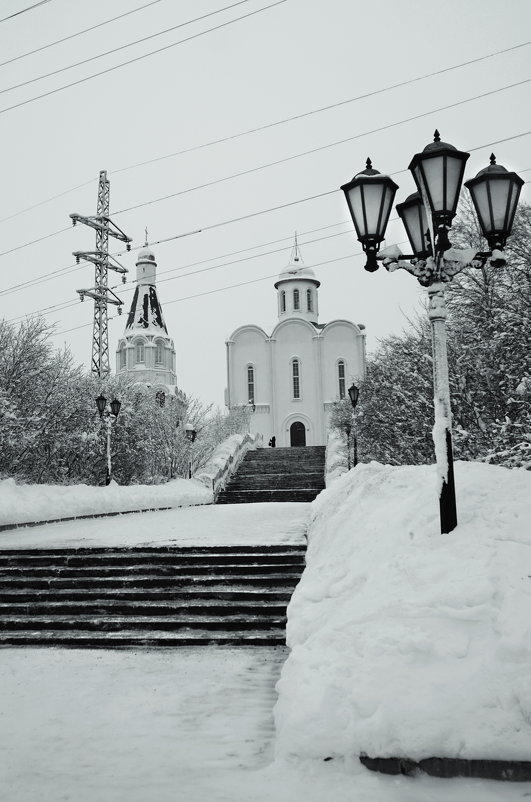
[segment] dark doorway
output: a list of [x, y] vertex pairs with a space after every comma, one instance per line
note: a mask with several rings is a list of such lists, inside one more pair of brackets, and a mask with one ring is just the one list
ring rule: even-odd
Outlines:
[[296, 421], [291, 425], [290, 430], [290, 445], [293, 447], [297, 447], [306, 446], [306, 432], [304, 424], [302, 422]]

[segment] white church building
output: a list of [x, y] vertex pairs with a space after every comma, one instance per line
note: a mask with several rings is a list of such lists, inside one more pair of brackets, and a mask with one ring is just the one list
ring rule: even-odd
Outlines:
[[146, 246], [139, 251], [136, 266], [137, 271], [136, 280], [137, 284], [123, 335], [118, 344], [116, 354], [116, 376], [126, 376], [132, 378], [140, 384], [152, 389], [162, 402], [167, 395], [178, 395], [176, 369], [176, 356], [174, 342], [168, 334], [156, 288], [156, 275], [157, 265], [153, 251]]
[[293, 257], [274, 285], [277, 291], [278, 322], [270, 335], [257, 325], [249, 324], [238, 327], [227, 340], [227, 385], [225, 403], [230, 408], [246, 406], [250, 409], [250, 431], [264, 435], [264, 445], [274, 436], [277, 446], [303, 446], [326, 445], [330, 408], [333, 403], [348, 396], [348, 388], [353, 382], [358, 384], [365, 373], [365, 326], [340, 319], [324, 324], [318, 322], [320, 284], [312, 269], [303, 267], [296, 244]]

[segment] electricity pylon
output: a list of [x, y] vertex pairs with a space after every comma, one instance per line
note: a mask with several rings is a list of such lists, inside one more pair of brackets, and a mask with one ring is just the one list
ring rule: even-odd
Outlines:
[[[108, 270], [110, 269], [122, 274], [122, 280], [125, 284], [125, 274], [129, 271], [108, 253], [108, 243], [111, 236], [125, 243], [128, 251], [132, 240], [109, 219], [110, 203], [110, 185], [106, 171], [100, 171], [98, 189], [97, 216], [85, 216], [75, 213], [70, 214], [73, 224], [79, 222], [96, 229], [96, 250], [89, 252], [73, 252], [77, 264], [82, 259], [95, 264], [95, 286], [90, 289], [77, 290], [82, 302], [86, 296], [94, 299], [94, 311], [91, 372], [102, 378], [110, 374], [108, 336], [108, 322], [107, 305], [112, 304], [118, 307], [118, 314], [121, 314], [121, 308], [123, 303], [108, 285]], [[111, 265], [110, 258], [116, 263]]]

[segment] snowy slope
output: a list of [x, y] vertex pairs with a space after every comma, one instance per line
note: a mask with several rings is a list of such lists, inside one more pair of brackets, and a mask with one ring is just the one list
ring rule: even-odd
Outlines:
[[96, 487], [84, 485], [32, 485], [18, 484], [12, 479], [0, 481], [0, 525], [6, 524], [52, 520], [58, 518], [165, 507], [176, 507], [213, 503], [212, 491], [196, 480], [177, 479], [162, 485], [142, 485], [120, 486], [113, 482], [107, 487]]
[[475, 463], [456, 464], [459, 527], [450, 535], [440, 536], [434, 467], [391, 467], [373, 463], [361, 465], [338, 479], [313, 502], [306, 570], [288, 609], [288, 644], [293, 648], [282, 673], [276, 715], [279, 756], [324, 757], [332, 755], [408, 756], [416, 760], [433, 756], [471, 758], [530, 760], [531, 734], [531, 474], [522, 469], [511, 470]]

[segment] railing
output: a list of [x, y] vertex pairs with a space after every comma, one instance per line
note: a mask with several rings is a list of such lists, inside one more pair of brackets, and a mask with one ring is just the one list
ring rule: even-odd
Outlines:
[[[261, 447], [264, 437], [260, 434], [253, 435], [247, 432], [245, 435], [234, 435], [218, 447], [205, 467], [194, 478], [212, 489], [214, 502], [231, 477], [236, 471], [247, 451]], [[221, 457], [232, 439], [235, 445], [226, 456]], [[223, 458], [223, 464], [218, 467], [220, 457]], [[222, 453], [217, 455], [218, 450]]]

